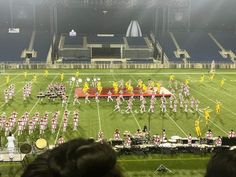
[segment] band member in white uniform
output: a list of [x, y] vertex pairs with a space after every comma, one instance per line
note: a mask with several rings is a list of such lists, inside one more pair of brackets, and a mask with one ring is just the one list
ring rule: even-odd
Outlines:
[[89, 95], [86, 91], [85, 96], [85, 104], [90, 103], [89, 96]]
[[121, 101], [125, 101], [123, 95], [123, 90], [120, 90], [119, 93], [119, 98], [123, 100]]
[[14, 156], [15, 144], [14, 143], [15, 139], [11, 132], [10, 132], [8, 137], [7, 138], [7, 142], [8, 140], [7, 144], [7, 148], [9, 156], [9, 159], [12, 160], [13, 160]]
[[96, 92], [95, 99], [96, 103], [99, 103], [99, 94], [100, 93]]
[[113, 101], [112, 94], [112, 93], [109, 89], [107, 100], [107, 102], [112, 101]]

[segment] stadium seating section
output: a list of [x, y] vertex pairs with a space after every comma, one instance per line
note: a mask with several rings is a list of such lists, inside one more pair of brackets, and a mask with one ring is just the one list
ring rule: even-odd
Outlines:
[[228, 50], [232, 50], [235, 54], [236, 52], [236, 34], [234, 33], [226, 32], [222, 33], [224, 32], [216, 32], [212, 33], [218, 42], [222, 45], [224, 49]]
[[35, 51], [37, 51], [37, 58], [30, 60], [33, 62], [45, 62], [49, 51], [50, 43], [50, 35], [49, 31], [37, 31], [36, 34], [33, 48], [34, 48]]
[[86, 56], [82, 56], [80, 57], [63, 57], [62, 59], [62, 63], [71, 63], [69, 64], [74, 63], [81, 63], [86, 64], [91, 63], [91, 58], [85, 57]]
[[128, 37], [126, 38], [128, 43], [128, 44], [130, 48], [148, 48], [147, 44], [144, 39], [143, 37]]
[[214, 42], [209, 36], [208, 33], [198, 32], [175, 32], [174, 35], [181, 49], [186, 49], [189, 54], [191, 58], [188, 60], [192, 63], [211, 63], [213, 59], [216, 63], [231, 63], [232, 61], [228, 59], [223, 58], [219, 53], [220, 49], [218, 47]]
[[[228, 58], [224, 58], [219, 54], [220, 49], [210, 37], [207, 32], [172, 32], [180, 48], [187, 51], [190, 56], [187, 60], [191, 63], [211, 63], [213, 59], [217, 63], [224, 63], [229, 64], [234, 63]], [[31, 38], [32, 30], [21, 30], [21, 32], [17, 34], [9, 34], [5, 28], [5, 30], [1, 29], [0, 32], [0, 61], [9, 63], [14, 62], [18, 63], [23, 62], [23, 59], [20, 57], [23, 50], [28, 48]], [[65, 34], [64, 48], [84, 48], [86, 40], [88, 44], [101, 44], [105, 46], [108, 46], [112, 44], [124, 45], [127, 40], [128, 47], [132, 50], [141, 48], [145, 49], [149, 48], [146, 42], [144, 37], [126, 37], [126, 38], [122, 35], [116, 35], [112, 37], [99, 37], [95, 35], [83, 36], [79, 36], [71, 37]], [[31, 62], [46, 62], [50, 46], [50, 35], [49, 31], [36, 31], [35, 39], [34, 41], [33, 48], [37, 53], [37, 57], [32, 59]], [[183, 63], [183, 59], [175, 57], [174, 51], [176, 51], [176, 47], [169, 33], [163, 33], [157, 36], [157, 40], [162, 48], [168, 59], [170, 63]], [[231, 50], [236, 54], [236, 36], [234, 33], [226, 32], [213, 32], [212, 34], [218, 42], [222, 45], [224, 49]], [[78, 57], [69, 57], [63, 58], [63, 63], [74, 63], [78, 62], [85, 63], [90, 63], [92, 59], [83, 55]], [[133, 57], [127, 57], [132, 58], [127, 61], [129, 63], [152, 63], [153, 61], [145, 57], [137, 60]]]
[[177, 56], [174, 55], [174, 50], [175, 52], [176, 48], [169, 34], [170, 33], [164, 33], [158, 36], [157, 37], [158, 42], [159, 42], [162, 48], [162, 49], [165, 53], [169, 59], [170, 62], [175, 63], [180, 63], [183, 61], [180, 59], [175, 57]]
[[83, 46], [83, 37], [81, 36], [76, 36], [72, 37], [67, 35], [65, 37], [64, 47], [67, 48], [74, 48], [72, 47], [77, 48], [82, 48]]
[[101, 37], [90, 35], [92, 36], [88, 36], [87, 39], [88, 44], [105, 44], [103, 45], [110, 44], [124, 44], [124, 42], [123, 37], [118, 35], [113, 37]]
[[23, 61], [20, 57], [23, 50], [27, 48], [28, 48], [30, 39], [32, 32], [32, 31], [23, 30], [22, 29], [20, 33], [12, 34], [10, 34], [6, 31], [8, 30], [1, 30], [0, 33], [0, 56], [0, 61], [7, 63], [17, 62], [18, 63], [23, 62]]

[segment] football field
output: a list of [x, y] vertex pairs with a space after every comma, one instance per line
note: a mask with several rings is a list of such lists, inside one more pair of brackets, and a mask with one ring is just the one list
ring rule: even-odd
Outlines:
[[[59, 110], [59, 122], [56, 133], [52, 134], [49, 127], [42, 137], [47, 140], [49, 144], [55, 144], [59, 136], [63, 136], [67, 140], [78, 137], [93, 138], [97, 139], [97, 135], [100, 130], [103, 131], [106, 139], [112, 139], [115, 129], [119, 129], [122, 135], [125, 130], [129, 130], [131, 133], [135, 133], [137, 129], [143, 129], [144, 125], [150, 126], [150, 135], [161, 134], [162, 129], [166, 130], [167, 138], [175, 134], [186, 138], [190, 132], [195, 137], [194, 121], [200, 116], [200, 125], [203, 136], [208, 129], [212, 130], [214, 136], [227, 136], [228, 132], [236, 127], [236, 104], [235, 100], [236, 96], [236, 71], [232, 70], [217, 70], [214, 78], [211, 82], [208, 78], [210, 75], [207, 70], [159, 69], [140, 70], [134, 69], [122, 69], [99, 70], [94, 69], [86, 70], [82, 69], [78, 70], [67, 69], [50, 69], [48, 77], [44, 77], [44, 70], [7, 70], [0, 75], [0, 90], [1, 94], [0, 101], [0, 114], [5, 112], [8, 118], [14, 110], [18, 113], [17, 119], [27, 111], [30, 115], [30, 119], [38, 111], [42, 117], [46, 111], [49, 113], [49, 124], [53, 113]], [[71, 77], [74, 77], [77, 71], [79, 71], [79, 77], [84, 81], [88, 78], [100, 78], [103, 87], [112, 87], [113, 81], [125, 80], [124, 82], [131, 80], [133, 85], [136, 86], [140, 78], [146, 83], [150, 80], [161, 82], [164, 87], [168, 88], [170, 74], [174, 74], [176, 81], [183, 82], [187, 79], [189, 80], [190, 92], [192, 96], [200, 101], [199, 108], [203, 109], [207, 107], [211, 110], [209, 123], [207, 127], [202, 113], [197, 114], [190, 111], [187, 114], [179, 109], [176, 115], [172, 114], [168, 109], [164, 116], [160, 114], [160, 101], [157, 101], [154, 113], [140, 113], [139, 108], [140, 102], [137, 98], [134, 102], [133, 112], [127, 114], [125, 111], [127, 104], [124, 102], [121, 106], [121, 112], [114, 112], [115, 102], [109, 102], [101, 98], [99, 104], [92, 98], [90, 104], [85, 104], [84, 98], [79, 99], [81, 104], [72, 105], [76, 88], [75, 84], [70, 84]], [[64, 107], [61, 106], [61, 100], [57, 99], [54, 103], [46, 99], [42, 102], [36, 97], [40, 90], [45, 90], [50, 83], [61, 83], [60, 73], [64, 73], [64, 81], [62, 82], [66, 87], [66, 92], [68, 97], [68, 101]], [[29, 135], [26, 129], [21, 136], [17, 136], [17, 130], [14, 128], [15, 135], [18, 142], [29, 142], [33, 143], [40, 137], [38, 126], [35, 131]], [[4, 91], [8, 86], [6, 83], [6, 76], [9, 76], [10, 80], [9, 84], [15, 84], [15, 95], [13, 100], [6, 104], [4, 98]], [[23, 88], [26, 83], [32, 81], [34, 73], [38, 78], [32, 85], [32, 93], [30, 98], [23, 102]], [[125, 163], [124, 168], [129, 171], [135, 171], [134, 168], [129, 166], [134, 158], [136, 163], [143, 164], [143, 159], [139, 161], [136, 157], [132, 157], [130, 162], [126, 157], [120, 160]], [[69, 125], [66, 132], [62, 132], [63, 114], [65, 110], [69, 110]], [[73, 112], [79, 109], [79, 116], [78, 131], [73, 131]], [[220, 101], [222, 105], [221, 113], [216, 115], [215, 108], [217, 101]], [[6, 142], [3, 131], [1, 131], [2, 142], [3, 147]], [[204, 82], [200, 82], [200, 77], [204, 74], [205, 76]], [[226, 80], [222, 89], [220, 83], [222, 79]], [[23, 72], [27, 72], [26, 79]], [[205, 158], [203, 165], [205, 165], [207, 160]], [[153, 164], [151, 159], [149, 163]], [[151, 167], [154, 168], [156, 164]]]

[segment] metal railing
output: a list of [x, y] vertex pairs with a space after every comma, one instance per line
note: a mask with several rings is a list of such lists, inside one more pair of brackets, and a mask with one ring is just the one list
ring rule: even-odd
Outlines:
[[[51, 69], [49, 68], [58, 69], [132, 69], [145, 69], [172, 68], [209, 68], [211, 67], [211, 63], [188, 63], [186, 66], [184, 63], [178, 64], [180, 63], [167, 63], [161, 64], [161, 62], [157, 61], [158, 62], [150, 63], [125, 63], [127, 62], [121, 63], [65, 63], [67, 64], [59, 63], [55, 64], [37, 63], [23, 64], [25, 63], [9, 63], [3, 62], [5, 63], [0, 63], [0, 70], [15, 69], [44, 69], [46, 68]], [[221, 63], [217, 63], [215, 64], [216, 68], [229, 69], [234, 69], [236, 68], [236, 64], [234, 63], [224, 63], [226, 64]]]

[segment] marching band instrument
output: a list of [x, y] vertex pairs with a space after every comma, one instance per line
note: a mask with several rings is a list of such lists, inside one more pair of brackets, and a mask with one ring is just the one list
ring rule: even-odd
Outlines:
[[36, 148], [40, 150], [42, 150], [46, 148], [47, 146], [47, 141], [45, 139], [41, 138], [39, 138], [35, 143]]
[[24, 154], [29, 154], [31, 152], [32, 148], [32, 146], [30, 145], [31, 144], [25, 143], [21, 145], [20, 148], [20, 152]]

